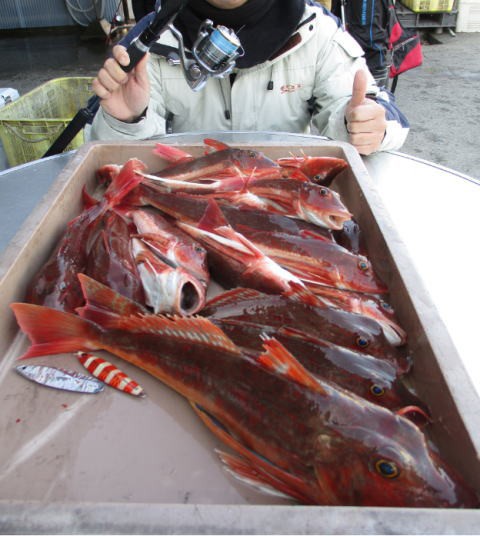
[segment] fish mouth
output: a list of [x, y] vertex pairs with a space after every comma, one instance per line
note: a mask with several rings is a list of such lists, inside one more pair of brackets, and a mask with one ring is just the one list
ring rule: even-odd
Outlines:
[[181, 314], [179, 315], [188, 316], [196, 313], [203, 308], [205, 301], [205, 291], [202, 285], [183, 269], [179, 268], [175, 270], [171, 269], [166, 270], [162, 273], [148, 273], [140, 268], [143, 283], [146, 296], [146, 304], [153, 308], [155, 314], [168, 313]]
[[345, 222], [350, 220], [352, 216], [349, 212], [328, 212], [328, 213], [309, 210], [305, 211], [306, 218], [309, 222], [322, 227], [333, 230], [342, 230]]
[[179, 308], [184, 314], [189, 315], [195, 314], [197, 312], [202, 308], [204, 303], [203, 294], [199, 292], [198, 286], [191, 281], [186, 281], [183, 285], [179, 290]]
[[379, 320], [380, 324], [382, 328], [384, 334], [387, 340], [391, 345], [396, 346], [402, 346], [406, 343], [407, 337], [407, 333], [397, 324]]

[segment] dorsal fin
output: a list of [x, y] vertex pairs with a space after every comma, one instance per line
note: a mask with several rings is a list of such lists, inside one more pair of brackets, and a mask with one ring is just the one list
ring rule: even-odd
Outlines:
[[101, 324], [102, 326], [116, 329], [120, 329], [132, 332], [144, 333], [150, 331], [169, 339], [175, 339], [182, 343], [186, 341], [202, 345], [214, 347], [216, 349], [221, 349], [234, 354], [241, 355], [241, 351], [225, 333], [221, 329], [208, 319], [199, 316], [183, 317], [175, 315], [169, 316], [158, 314], [146, 314], [142, 315], [113, 317], [107, 320], [108, 326]]
[[218, 307], [225, 306], [233, 304], [234, 305], [241, 301], [253, 299], [261, 298], [265, 296], [265, 294], [261, 292], [254, 289], [248, 288], [239, 287], [234, 289], [224, 292], [208, 300], [205, 307]]
[[325, 396], [327, 394], [314, 376], [302, 366], [292, 354], [279, 342], [275, 339], [266, 335], [262, 335], [263, 345], [266, 351], [258, 356], [257, 361], [259, 363], [267, 369], [273, 372], [280, 374]]
[[223, 142], [210, 138], [205, 138], [203, 141], [207, 148], [212, 148], [218, 151], [230, 149], [230, 146]]
[[169, 145], [157, 143], [152, 153], [168, 161], [170, 164], [177, 164], [187, 162], [194, 160], [193, 156], [185, 151], [179, 148]]

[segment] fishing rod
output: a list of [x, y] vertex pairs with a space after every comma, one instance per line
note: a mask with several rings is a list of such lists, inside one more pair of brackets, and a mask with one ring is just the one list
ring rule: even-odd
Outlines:
[[[172, 64], [179, 63], [189, 87], [194, 91], [201, 91], [209, 77], [223, 77], [230, 73], [235, 65], [235, 60], [244, 53], [238, 38], [232, 30], [223, 26], [214, 27], [212, 21], [207, 19], [201, 25], [198, 32], [198, 36], [191, 50], [187, 54], [183, 41], [183, 36], [173, 25], [173, 21], [189, 0], [157, 0], [155, 10], [141, 19], [119, 43], [126, 47], [131, 62], [121, 68], [126, 72], [130, 72], [147, 53], [158, 40], [164, 31], [170, 30], [178, 42], [178, 60], [171, 60]], [[88, 100], [86, 107], [80, 109], [64, 130], [47, 151], [42, 158], [58, 154], [62, 152], [85, 125], [92, 122], [100, 106], [100, 98], [95, 95]]]

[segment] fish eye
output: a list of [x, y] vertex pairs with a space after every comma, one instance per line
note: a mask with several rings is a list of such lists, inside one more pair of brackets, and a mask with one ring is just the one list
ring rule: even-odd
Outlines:
[[317, 174], [313, 176], [313, 180], [316, 181], [321, 181], [322, 179], [322, 175], [318, 174]]
[[381, 302], [380, 300], [380, 304], [382, 308], [388, 311], [393, 311], [393, 307], [389, 304], [386, 302], [382, 300]]
[[378, 473], [382, 476], [386, 478], [391, 479], [395, 478], [399, 476], [400, 472], [396, 464], [392, 461], [384, 459], [380, 459], [375, 462], [375, 468]]
[[373, 395], [378, 397], [383, 395], [385, 392], [384, 388], [378, 385], [374, 384], [370, 387], [370, 391]]
[[328, 190], [325, 188], [321, 188], [319, 191], [320, 195], [324, 197], [328, 195]]
[[369, 263], [365, 260], [360, 260], [358, 263], [358, 268], [363, 271], [364, 271], [368, 270], [369, 266]]
[[358, 336], [356, 339], [356, 344], [361, 348], [365, 348], [368, 346], [369, 342], [369, 341], [366, 337]]
[[248, 151], [248, 156], [252, 158], [254, 158], [258, 155], [257, 154], [255, 151], [251, 150]]

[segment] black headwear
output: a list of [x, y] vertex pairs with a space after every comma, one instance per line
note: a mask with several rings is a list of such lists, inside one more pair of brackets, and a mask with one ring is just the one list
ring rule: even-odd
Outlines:
[[205, 0], [191, 0], [177, 17], [174, 24], [183, 36], [186, 46], [190, 48], [197, 37], [199, 26], [207, 18], [212, 20], [215, 26], [219, 24], [232, 28], [236, 32], [245, 51], [245, 55], [236, 61], [236, 67], [241, 68], [247, 68], [261, 63], [267, 60], [284, 45], [297, 26], [303, 14], [305, 7], [305, 0], [249, 0], [240, 7], [226, 10], [214, 7]]

